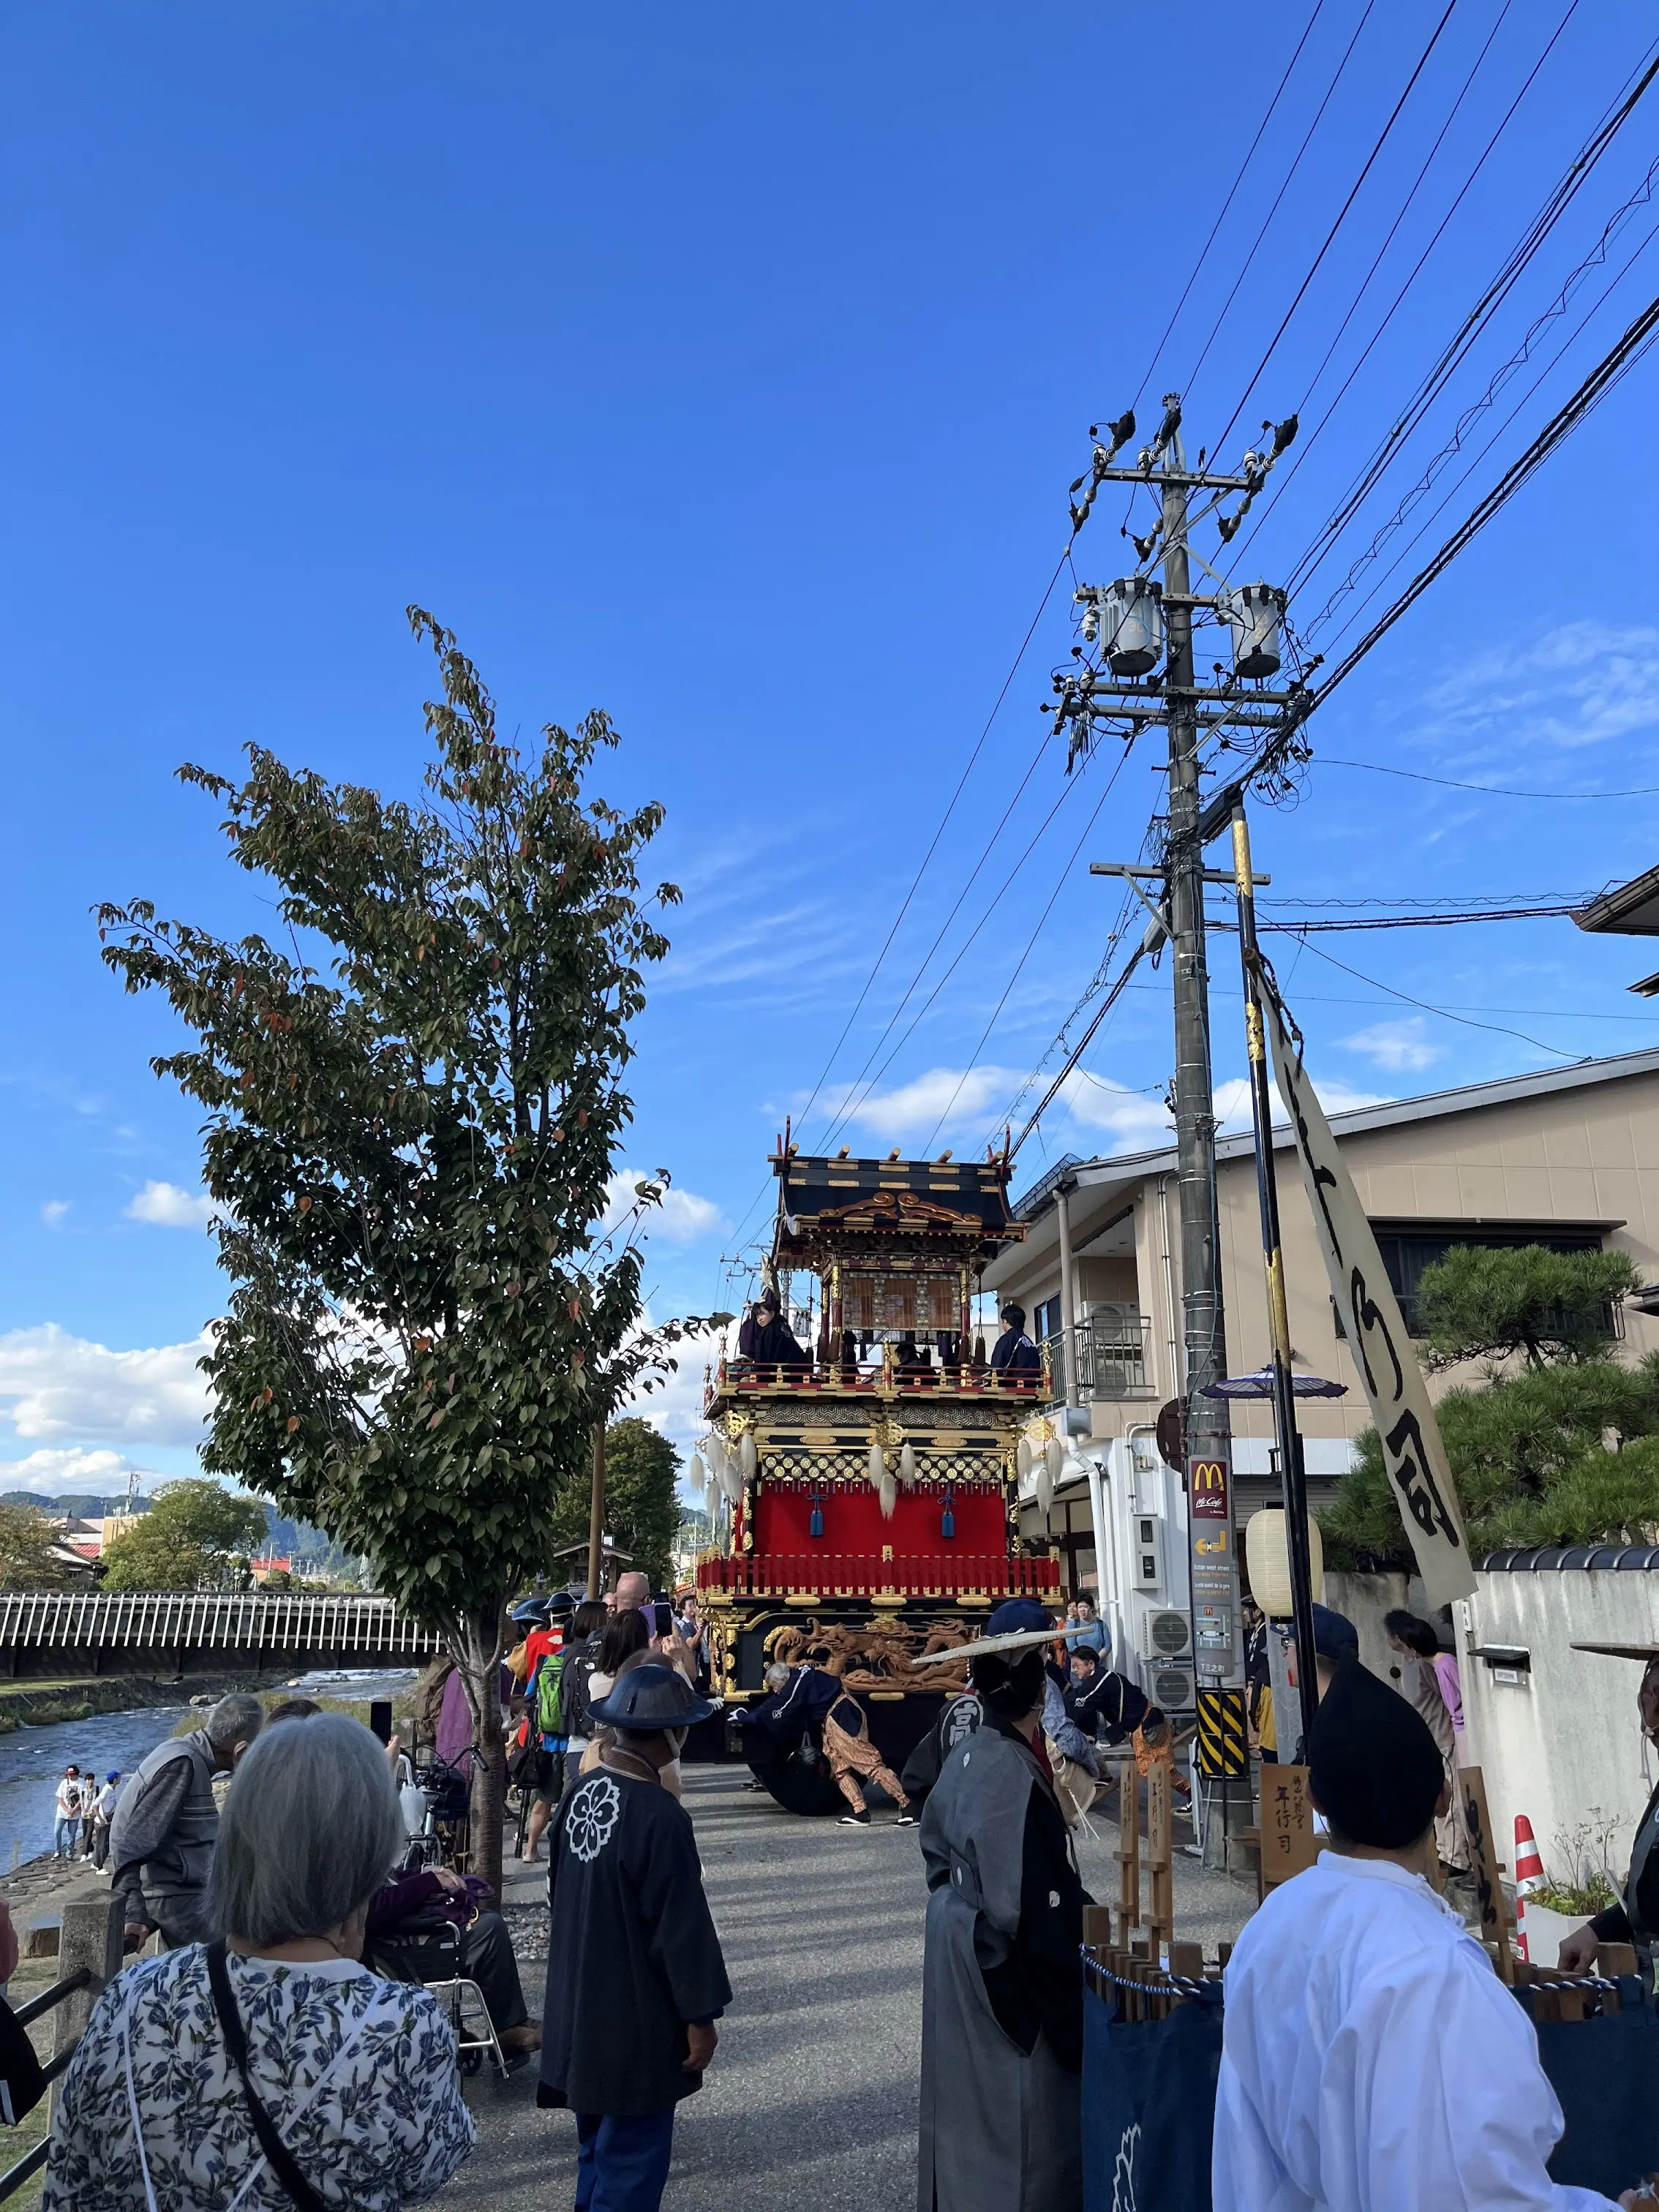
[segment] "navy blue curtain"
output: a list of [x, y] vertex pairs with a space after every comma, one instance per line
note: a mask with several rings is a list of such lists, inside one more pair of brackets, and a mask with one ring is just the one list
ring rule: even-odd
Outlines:
[[[1636, 1977], [1620, 1977], [1622, 2012], [1578, 2022], [1536, 2022], [1540, 2060], [1564, 2110], [1565, 2131], [1549, 2164], [1550, 2175], [1558, 2183], [1593, 2189], [1613, 2199], [1659, 2167], [1659, 2014]], [[1530, 2011], [1530, 1987], [1516, 1993]]]
[[1177, 2006], [1165, 2021], [1129, 2023], [1116, 2019], [1115, 2007], [1085, 1990], [1083, 2108], [1085, 2212], [1211, 2212], [1211, 2156], [1215, 2096], [1222, 2046], [1223, 2010], [1218, 1985], [1215, 1994]]

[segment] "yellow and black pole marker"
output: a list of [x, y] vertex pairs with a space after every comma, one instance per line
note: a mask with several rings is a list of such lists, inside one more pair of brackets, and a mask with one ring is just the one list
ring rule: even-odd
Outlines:
[[[1312, 1620], [1311, 1570], [1303, 1449], [1296, 1419], [1291, 1357], [1272, 1137], [1270, 1075], [1262, 1016], [1249, 837], [1243, 805], [1235, 809], [1231, 824], [1261, 1235], [1272, 1342], [1273, 1403], [1287, 1536], [1298, 1689], [1304, 1741], [1311, 1728], [1317, 1701]], [[1294, 1749], [1280, 1736], [1282, 1757]]]
[[1196, 1753], [1199, 1771], [1206, 1779], [1231, 1779], [1243, 1777], [1248, 1772], [1248, 1744], [1246, 1725], [1246, 1691], [1233, 1687], [1200, 1686], [1195, 1692]]

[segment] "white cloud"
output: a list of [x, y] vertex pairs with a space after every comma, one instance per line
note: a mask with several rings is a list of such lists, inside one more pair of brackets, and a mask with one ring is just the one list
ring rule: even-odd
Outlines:
[[[644, 1237], [656, 1237], [675, 1243], [688, 1243], [702, 1236], [723, 1231], [728, 1224], [716, 1203], [671, 1183], [664, 1188], [661, 1204], [646, 1208], [639, 1232]], [[642, 1182], [657, 1182], [656, 1176], [623, 1169], [611, 1176], [607, 1186], [607, 1201], [601, 1225], [605, 1231], [615, 1227], [636, 1204], [636, 1186]]]
[[1443, 1056], [1443, 1048], [1428, 1042], [1425, 1022], [1421, 1016], [1379, 1023], [1336, 1042], [1342, 1048], [1373, 1060], [1380, 1066], [1392, 1072], [1425, 1070]]
[[[1216, 1086], [1213, 1095], [1213, 1108], [1220, 1131], [1229, 1135], [1249, 1130], [1253, 1120], [1249, 1079], [1237, 1078]], [[1389, 1095], [1360, 1090], [1341, 1080], [1315, 1078], [1314, 1091], [1328, 1116], [1387, 1103]], [[1288, 1120], [1275, 1085], [1270, 1094], [1273, 1121], [1280, 1125]]]
[[161, 1227], [197, 1230], [207, 1227], [218, 1212], [216, 1202], [205, 1194], [192, 1194], [166, 1181], [149, 1181], [125, 1210], [127, 1218]]
[[1173, 1122], [1162, 1097], [1134, 1090], [1080, 1068], [1073, 1069], [1062, 1081], [1059, 1095], [1073, 1121], [1087, 1129], [1109, 1131], [1124, 1149], [1152, 1149], [1164, 1143], [1172, 1133]]
[[673, 1443], [686, 1460], [696, 1440], [704, 1434], [708, 1425], [702, 1413], [705, 1368], [720, 1358], [726, 1331], [715, 1330], [686, 1337], [678, 1347], [678, 1364], [674, 1373], [649, 1393], [641, 1391], [619, 1411], [645, 1419]]
[[0, 1415], [20, 1437], [46, 1440], [69, 1438], [188, 1446], [200, 1443], [208, 1410], [208, 1385], [196, 1364], [211, 1346], [209, 1331], [187, 1343], [118, 1352], [49, 1324], [0, 1334]]
[[930, 1132], [944, 1115], [947, 1128], [963, 1121], [982, 1122], [988, 1110], [1000, 1108], [1017, 1092], [1024, 1079], [1023, 1071], [982, 1064], [965, 1071], [938, 1066], [890, 1091], [858, 1097], [858, 1085], [845, 1085], [821, 1095], [820, 1108], [890, 1142]]
[[52, 1496], [72, 1491], [108, 1496], [124, 1493], [133, 1474], [137, 1472], [141, 1493], [163, 1478], [153, 1471], [138, 1468], [126, 1455], [107, 1449], [70, 1448], [40, 1448], [21, 1460], [0, 1460], [0, 1489], [20, 1489]]
[[1499, 740], [1498, 750], [1485, 756], [1485, 769], [1468, 761], [1446, 773], [1474, 771], [1498, 781], [1513, 781], [1514, 762], [1528, 743], [1575, 750], [1659, 727], [1659, 629], [1583, 621], [1559, 626], [1527, 647], [1477, 656], [1429, 695], [1440, 716], [1418, 735]]
[[71, 1201], [53, 1199], [46, 1201], [40, 1207], [40, 1219], [46, 1227], [57, 1229], [71, 1209]]

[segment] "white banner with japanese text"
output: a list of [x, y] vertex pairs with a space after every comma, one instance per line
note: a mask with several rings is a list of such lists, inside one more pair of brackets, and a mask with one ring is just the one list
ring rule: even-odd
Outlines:
[[1364, 1208], [1302, 1062], [1298, 1039], [1286, 1011], [1263, 977], [1264, 1006], [1279, 1089], [1290, 1116], [1308, 1196], [1338, 1313], [1368, 1399], [1384, 1460], [1431, 1609], [1474, 1595], [1475, 1582], [1455, 1486], [1424, 1378]]

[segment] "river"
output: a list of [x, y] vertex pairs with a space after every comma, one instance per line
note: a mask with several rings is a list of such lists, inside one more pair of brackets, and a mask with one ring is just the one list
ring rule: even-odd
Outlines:
[[188, 1708], [184, 1704], [93, 1716], [80, 1721], [21, 1727], [0, 1739], [0, 1872], [53, 1848], [56, 1786], [70, 1762], [101, 1778], [112, 1769], [129, 1774], [148, 1752], [172, 1733]]
[[[111, 1770], [128, 1776], [147, 1753], [173, 1731], [190, 1708], [184, 1703], [97, 1715], [78, 1721], [21, 1727], [0, 1738], [0, 1874], [53, 1847], [56, 1786], [69, 1763], [95, 1775], [100, 1784]], [[399, 1697], [416, 1679], [411, 1669], [308, 1674], [289, 1686], [297, 1693], [311, 1692], [347, 1701]]]

